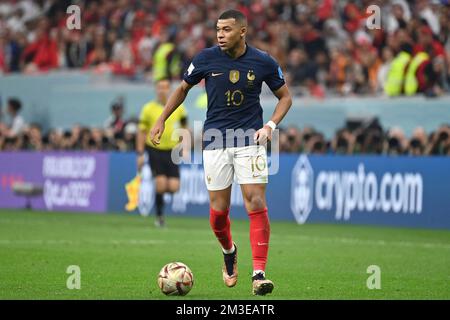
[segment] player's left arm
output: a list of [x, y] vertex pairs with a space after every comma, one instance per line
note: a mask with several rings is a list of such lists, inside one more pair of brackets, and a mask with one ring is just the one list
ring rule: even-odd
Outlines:
[[278, 99], [279, 100], [277, 104], [273, 114], [270, 121], [272, 121], [277, 125], [280, 123], [285, 116], [289, 110], [292, 104], [292, 98], [290, 93], [286, 84], [284, 84], [284, 85], [274, 92], [274, 94]]
[[260, 144], [266, 144], [267, 140], [271, 140], [273, 131], [283, 119], [289, 110], [292, 104], [292, 98], [286, 84], [283, 84], [278, 90], [273, 91], [274, 95], [278, 98], [278, 102], [272, 115], [271, 119], [260, 129], [255, 133], [254, 140]]

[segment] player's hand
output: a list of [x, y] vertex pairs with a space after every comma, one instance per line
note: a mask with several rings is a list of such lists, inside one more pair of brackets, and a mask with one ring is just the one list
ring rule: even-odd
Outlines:
[[268, 125], [264, 125], [263, 128], [259, 129], [254, 135], [254, 142], [260, 145], [266, 145], [267, 141], [272, 139], [272, 130]]
[[150, 132], [150, 138], [151, 142], [155, 145], [159, 145], [161, 136], [163, 133], [165, 129], [164, 121], [158, 120], [153, 127]]

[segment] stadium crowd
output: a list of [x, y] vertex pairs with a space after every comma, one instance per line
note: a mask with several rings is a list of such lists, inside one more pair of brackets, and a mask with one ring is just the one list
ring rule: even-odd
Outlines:
[[[442, 95], [449, 90], [450, 68], [450, 5], [448, 0], [362, 0], [348, 1], [326, 0], [220, 0], [214, 1], [192, 0], [114, 0], [83, 1], [53, 0], [11, 0], [0, 2], [0, 73], [20, 72], [27, 73], [44, 72], [56, 69], [81, 69], [112, 73], [134, 79], [156, 79], [166, 72], [173, 78], [179, 78], [195, 54], [203, 48], [215, 44], [215, 22], [219, 13], [225, 9], [236, 7], [248, 16], [250, 26], [248, 38], [253, 45], [272, 54], [280, 63], [285, 71], [292, 93], [321, 98], [332, 95], [377, 94], [384, 92], [390, 96], [422, 92], [428, 96]], [[77, 4], [81, 10], [81, 30], [69, 30], [66, 25], [69, 15], [65, 12], [71, 4]], [[377, 22], [365, 9], [370, 5], [380, 5], [380, 28], [368, 29], [367, 21]]]
[[[279, 152], [293, 153], [324, 154], [372, 154], [401, 155], [450, 155], [450, 124], [444, 124], [436, 130], [427, 134], [423, 128], [419, 127], [415, 129], [412, 135], [408, 138], [400, 128], [384, 129], [375, 117], [374, 119], [348, 119], [343, 128], [339, 129], [331, 140], [327, 140], [324, 134], [311, 127], [305, 127], [301, 129], [295, 126], [285, 128], [281, 127], [279, 133]], [[6, 112], [9, 117], [3, 117], [6, 121], [2, 121], [2, 115], [0, 111], [0, 151], [31, 150], [37, 151], [68, 150], [99, 151], [113, 150], [118, 151], [135, 151], [136, 136], [138, 125], [138, 119], [123, 119], [124, 105], [120, 99], [114, 101], [111, 107], [111, 116], [105, 120], [104, 126], [100, 128], [91, 128], [75, 125], [69, 130], [61, 130], [53, 129], [45, 133], [39, 124], [35, 123], [27, 124], [20, 114], [21, 108], [21, 103], [18, 99], [9, 98]], [[195, 139], [191, 139], [193, 144]]]

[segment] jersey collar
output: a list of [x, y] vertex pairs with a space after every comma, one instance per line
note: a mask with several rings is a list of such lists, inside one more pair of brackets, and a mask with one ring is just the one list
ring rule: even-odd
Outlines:
[[245, 44], [245, 49], [244, 53], [240, 56], [234, 59], [232, 58], [227, 54], [221, 50], [219, 46], [216, 47], [220, 50], [220, 51], [222, 55], [226, 56], [228, 58], [233, 61], [236, 61], [244, 57], [247, 53], [249, 49], [249, 46], [246, 41]]

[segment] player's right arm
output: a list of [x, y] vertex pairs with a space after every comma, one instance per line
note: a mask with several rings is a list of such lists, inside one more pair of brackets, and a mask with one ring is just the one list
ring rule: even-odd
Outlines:
[[150, 132], [150, 138], [153, 144], [157, 145], [164, 130], [164, 123], [185, 99], [190, 89], [204, 78], [206, 74], [207, 61], [208, 61], [204, 51], [203, 51], [196, 55], [184, 75], [181, 83], [170, 96], [160, 117]]
[[167, 102], [161, 115], [158, 119], [153, 127], [150, 132], [150, 139], [154, 145], [158, 145], [160, 142], [160, 138], [164, 131], [165, 127], [164, 123], [170, 116], [184, 101], [189, 91], [193, 86], [193, 85], [188, 84], [184, 79], [181, 83], [169, 97]]

